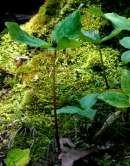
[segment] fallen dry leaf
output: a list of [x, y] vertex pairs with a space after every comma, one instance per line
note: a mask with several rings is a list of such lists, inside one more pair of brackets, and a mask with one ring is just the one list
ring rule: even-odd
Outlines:
[[66, 152], [68, 148], [67, 149], [66, 145], [70, 147], [70, 148], [74, 148], [75, 146], [72, 141], [68, 138], [60, 138], [60, 147], [62, 152]]
[[[59, 160], [61, 160], [61, 166], [73, 166], [74, 162], [92, 153], [93, 152], [95, 152], [95, 149], [94, 148], [87, 150], [80, 150], [74, 149], [75, 145], [72, 143], [70, 139], [66, 138], [61, 138], [60, 141], [61, 148], [61, 152], [59, 156], [58, 157]], [[67, 145], [71, 148], [69, 148], [64, 145]]]
[[90, 153], [89, 149], [88, 151], [84, 151], [80, 150], [71, 149], [66, 153], [61, 153], [59, 156], [60, 161], [61, 159], [61, 166], [73, 166], [74, 162], [84, 157], [89, 154], [90, 154]]

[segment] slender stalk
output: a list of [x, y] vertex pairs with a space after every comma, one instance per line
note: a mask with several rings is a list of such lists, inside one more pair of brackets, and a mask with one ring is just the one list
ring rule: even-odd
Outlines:
[[98, 50], [99, 50], [100, 57], [100, 61], [102, 66], [103, 72], [103, 77], [106, 85], [106, 89], [109, 89], [109, 86], [107, 78], [104, 64], [103, 59], [102, 53], [100, 48], [100, 46]]
[[58, 126], [58, 122], [56, 108], [56, 51], [55, 51], [52, 58], [53, 68], [52, 76], [53, 80], [53, 106], [54, 114], [54, 118], [55, 122], [54, 120], [55, 126], [55, 135], [58, 151], [59, 154], [60, 152], [60, 148], [59, 135]]
[[128, 108], [127, 109], [125, 116], [125, 122], [129, 122], [129, 117], [130, 111], [130, 107]]

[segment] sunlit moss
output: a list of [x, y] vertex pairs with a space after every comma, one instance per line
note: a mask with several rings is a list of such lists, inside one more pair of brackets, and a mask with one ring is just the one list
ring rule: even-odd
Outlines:
[[24, 45], [20, 45], [17, 43], [11, 40], [9, 35], [7, 34], [6, 34], [1, 37], [0, 46], [0, 67], [5, 68], [11, 72], [11, 71], [14, 72], [16, 68], [15, 63], [15, 59], [17, 56], [21, 56], [26, 54], [27, 53], [27, 49], [25, 48], [28, 48]]
[[[53, 69], [51, 56], [46, 51], [35, 49], [28, 49], [27, 46], [19, 44], [11, 40], [8, 34], [2, 36], [0, 43], [0, 67], [5, 68], [10, 71], [13, 72], [16, 77], [15, 81], [10, 92], [3, 96], [0, 102], [0, 113], [4, 113], [3, 119], [9, 120], [10, 121], [18, 118], [24, 117], [24, 123], [28, 124], [29, 122], [36, 127], [38, 132], [35, 144], [32, 149], [32, 153], [36, 160], [40, 155], [45, 152], [46, 146], [52, 138], [52, 131], [51, 127], [52, 123], [51, 119], [52, 111], [52, 74], [53, 76], [52, 69]], [[94, 65], [98, 65], [99, 69], [101, 68], [100, 58], [99, 51], [97, 47], [91, 44], [86, 43], [82, 43], [81, 48], [79, 49], [68, 49], [65, 51], [61, 51], [57, 53], [56, 68], [56, 78], [57, 104], [57, 108], [70, 104], [77, 104], [80, 98], [88, 93], [93, 92], [99, 92], [103, 91], [106, 87], [102, 75], [102, 71], [98, 71], [94, 69]], [[50, 0], [45, 5], [41, 7], [39, 11], [29, 22], [24, 25], [25, 30], [31, 34], [48, 38], [48, 36], [56, 23], [69, 13], [74, 10], [74, 6], [76, 9], [81, 2], [77, 0], [73, 5], [69, 0], [70, 5], [64, 3], [67, 1], [59, 2], [61, 1], [53, 1], [55, 3], [60, 3], [61, 7], [63, 4], [63, 10], [59, 8], [55, 14], [60, 13], [56, 19], [55, 15], [50, 16], [46, 11], [49, 10], [48, 12], [55, 12], [55, 7], [53, 11], [52, 8], [46, 8], [52, 1]], [[120, 73], [119, 64], [119, 51], [109, 47], [101, 49], [102, 53], [108, 80], [112, 88], [117, 86], [119, 82]], [[86, 9], [83, 9], [84, 16], [82, 21], [84, 29], [91, 29], [89, 28], [98, 29], [101, 27], [102, 22], [100, 18], [92, 16]], [[22, 56], [23, 55], [29, 56], [27, 63], [17, 68], [15, 64], [15, 59], [18, 55]], [[18, 137], [15, 143], [15, 147], [18, 144], [25, 146], [30, 145], [29, 143], [25, 143], [24, 140], [25, 138]], [[69, 124], [65, 124], [64, 129], [68, 129]], [[26, 142], [32, 141], [32, 137]], [[67, 130], [64, 132], [67, 133]]]

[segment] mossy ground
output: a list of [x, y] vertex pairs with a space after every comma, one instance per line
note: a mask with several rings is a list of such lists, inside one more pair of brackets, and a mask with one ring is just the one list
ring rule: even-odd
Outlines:
[[[8, 84], [11, 86], [11, 90], [6, 94], [1, 97], [0, 106], [0, 113], [1, 117], [0, 122], [4, 123], [5, 125], [0, 126], [0, 130], [3, 130], [5, 126], [17, 119], [21, 124], [14, 128], [18, 130], [20, 127], [20, 131], [16, 135], [14, 142], [14, 147], [23, 147], [21, 148], [31, 147], [31, 151], [32, 159], [37, 160], [43, 157], [47, 150], [47, 146], [54, 138], [52, 103], [52, 55], [43, 50], [33, 49], [21, 44], [16, 43], [10, 39], [9, 35], [6, 33], [1, 36], [0, 47], [0, 67], [14, 74], [13, 78], [4, 79], [4, 84]], [[83, 43], [80, 49], [61, 51], [57, 53], [56, 67], [57, 75], [56, 73], [57, 103], [57, 108], [67, 105], [77, 105], [80, 98], [85, 95], [92, 92], [100, 93], [106, 89], [105, 83], [103, 78], [102, 69], [98, 47], [94, 45], [86, 43]], [[106, 45], [104, 45], [101, 49], [108, 81], [110, 88], [120, 88], [120, 51]], [[43, 36], [47, 37], [50, 36], [52, 26], [55, 21], [51, 19], [51, 26], [44, 22], [45, 21], [41, 13], [42, 10], [45, 14], [45, 7], [41, 7], [40, 13], [33, 17], [28, 23], [24, 25], [25, 30], [32, 34], [39, 36]], [[80, 129], [74, 131], [74, 133], [70, 132], [74, 126], [82, 125], [86, 127], [90, 125], [90, 121], [76, 117], [70, 116], [68, 117], [59, 117], [59, 127], [61, 136], [75, 136], [74, 142], [78, 144], [81, 140], [78, 143]], [[83, 22], [84, 28], [88, 29], [92, 28], [96, 28], [98, 29], [104, 24], [100, 18], [92, 16], [87, 10], [82, 10], [85, 15]], [[29, 60], [19, 68], [16, 68], [15, 57], [24, 55], [29, 57]], [[103, 106], [101, 111], [99, 107], [99, 114], [100, 114], [103, 108]], [[46, 27], [49, 25], [49, 31]], [[40, 28], [42, 24], [43, 28]], [[105, 165], [105, 160], [103, 164]]]

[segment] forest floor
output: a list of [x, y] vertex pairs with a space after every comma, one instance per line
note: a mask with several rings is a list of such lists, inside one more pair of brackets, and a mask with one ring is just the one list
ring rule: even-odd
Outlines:
[[[11, 149], [29, 149], [30, 157], [28, 157], [27, 152], [23, 155], [26, 162], [22, 166], [26, 166], [28, 161], [30, 166], [57, 166], [60, 159], [62, 166], [86, 166], [130, 166], [130, 118], [129, 109], [123, 109], [114, 107], [98, 99], [92, 103], [92, 109], [97, 112], [93, 115], [85, 115], [86, 117], [76, 114], [67, 114], [63, 115], [58, 114], [59, 137], [61, 151], [59, 153], [56, 145], [55, 134], [54, 116], [52, 111], [53, 107], [52, 102], [53, 95], [52, 90], [52, 72], [53, 68], [52, 63], [52, 55], [46, 51], [38, 48], [33, 48], [13, 41], [6, 30], [0, 34], [0, 166], [3, 166], [8, 153]], [[81, 99], [88, 95], [94, 94], [94, 96], [106, 91], [106, 85], [103, 76], [103, 68], [100, 61], [100, 53], [103, 54], [104, 65], [110, 89], [120, 90], [121, 86], [120, 80], [121, 74], [121, 69], [123, 65], [121, 61], [121, 53], [123, 49], [119, 45], [117, 40], [122, 37], [125, 33], [102, 45], [99, 50], [98, 46], [82, 41], [81, 48], [64, 50], [57, 53], [56, 64], [56, 98], [57, 110], [58, 110], [67, 106], [73, 106], [80, 109]], [[50, 38], [51, 31], [57, 20], [62, 18], [53, 19], [41, 29], [41, 25], [41, 13], [38, 13], [36, 16], [32, 17], [30, 21], [21, 26], [27, 32], [41, 38]], [[82, 24], [87, 29], [96, 28], [107, 34], [112, 28], [110, 24], [99, 17], [91, 14], [86, 8], [83, 8], [84, 20]], [[65, 17], [69, 13], [76, 7], [73, 5], [60, 17]], [[40, 11], [45, 11], [42, 7]], [[91, 106], [91, 99], [89, 101], [89, 102]], [[8, 164], [6, 166], [14, 166]], [[15, 151], [15, 157], [17, 156]]]

